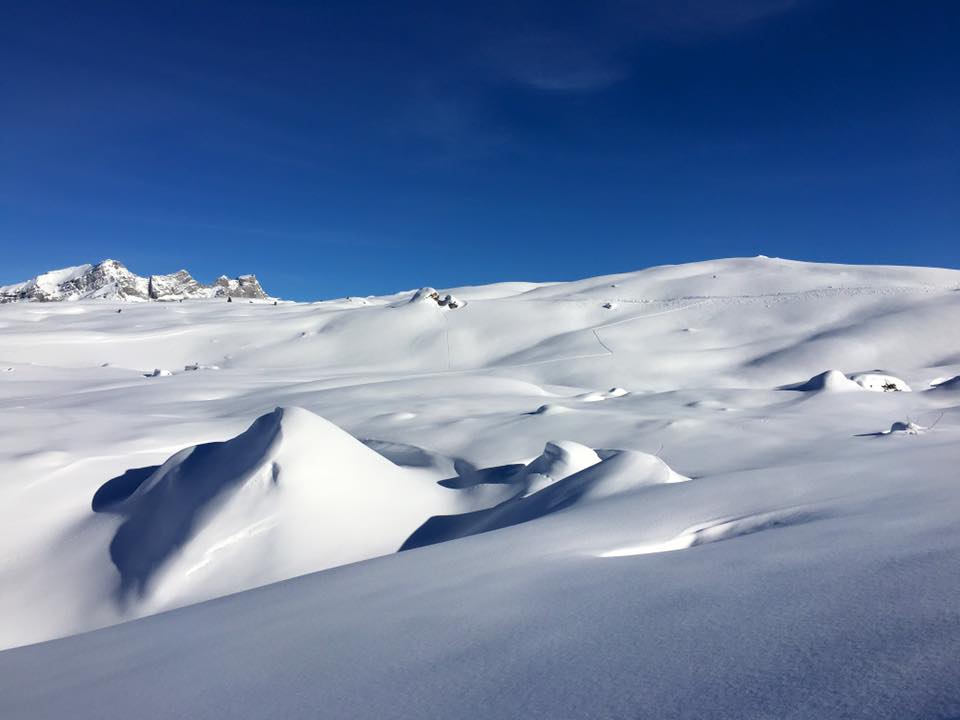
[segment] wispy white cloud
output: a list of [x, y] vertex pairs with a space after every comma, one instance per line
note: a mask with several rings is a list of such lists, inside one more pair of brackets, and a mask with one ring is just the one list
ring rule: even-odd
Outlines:
[[620, 81], [629, 74], [629, 68], [616, 57], [616, 47], [605, 47], [591, 38], [568, 34], [540, 32], [500, 39], [487, 54], [494, 69], [509, 81], [539, 90], [583, 92], [604, 89]]
[[420, 154], [442, 162], [445, 158], [483, 157], [511, 146], [514, 140], [512, 122], [504, 118], [490, 88], [512, 87], [552, 96], [602, 93], [631, 78], [638, 70], [638, 50], [654, 44], [680, 46], [742, 31], [816, 0], [601, 0], [575, 8], [555, 8], [521, 0], [492, 0], [489, 4], [424, 20], [414, 32], [430, 30], [430, 41], [437, 40], [450, 61], [411, 75], [411, 86], [398, 104], [399, 112], [390, 115], [391, 136], [423, 143], [435, 152]]
[[550, 91], [585, 92], [603, 90], [632, 75], [632, 68], [628, 59], [633, 48], [652, 41], [681, 43], [736, 31], [765, 19], [788, 12], [808, 0], [614, 0], [593, 5], [589, 15], [567, 23], [562, 30], [546, 28], [539, 22], [520, 23], [507, 34], [493, 28], [484, 54], [490, 68], [506, 81], [537, 90]]

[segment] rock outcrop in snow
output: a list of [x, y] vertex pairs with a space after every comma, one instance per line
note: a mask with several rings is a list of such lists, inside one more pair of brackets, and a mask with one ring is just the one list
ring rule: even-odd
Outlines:
[[443, 295], [438, 291], [431, 287], [424, 287], [414, 293], [410, 300], [410, 303], [435, 303], [440, 307], [445, 307], [451, 309], [456, 309], [464, 303], [450, 294]]
[[88, 264], [47, 272], [27, 281], [0, 287], [0, 303], [22, 301], [68, 301], [84, 299], [98, 299], [132, 301], [193, 299], [198, 298], [233, 297], [249, 299], [264, 299], [268, 297], [254, 275], [245, 275], [235, 279], [222, 276], [210, 284], [200, 283], [185, 270], [166, 275], [137, 276], [118, 261], [108, 259], [94, 265]]

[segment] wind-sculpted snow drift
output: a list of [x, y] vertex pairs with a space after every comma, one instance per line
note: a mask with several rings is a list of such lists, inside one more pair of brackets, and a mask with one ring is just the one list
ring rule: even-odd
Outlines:
[[[93, 497], [93, 510], [123, 518], [110, 544], [109, 555], [119, 574], [118, 600], [125, 607], [145, 603], [182, 604], [409, 548], [528, 521], [581, 503], [625, 492], [653, 483], [685, 481], [657, 458], [630, 451], [608, 452], [602, 461], [593, 450], [568, 441], [548, 442], [543, 454], [498, 483], [498, 492], [483, 494], [432, 481], [395, 464], [327, 421], [302, 408], [276, 408], [231, 440], [195, 446], [177, 452], [160, 466], [130, 470], [104, 484]], [[507, 499], [489, 509], [474, 509], [506, 494]]]
[[942, 269], [819, 265], [759, 257], [712, 261], [560, 283], [514, 282], [310, 303], [124, 302], [141, 295], [192, 293], [190, 277], [129, 279], [115, 267], [75, 268], [2, 290], [10, 297], [73, 301], [0, 304], [0, 644], [1, 718], [447, 718], [845, 718], [892, 720], [960, 717], [956, 659], [960, 654], [960, 483], [960, 353], [960, 271]]
[[408, 473], [324, 419], [301, 408], [280, 408], [256, 420], [246, 431], [231, 440], [192, 447], [178, 452], [140, 482], [126, 498], [96, 508], [124, 518], [110, 545], [110, 556], [120, 574], [121, 596], [151, 594], [179, 602], [185, 597], [204, 598], [396, 551], [431, 511], [456, 509], [455, 492]]
[[[652, 485], [682, 482], [689, 479], [676, 473], [657, 457], [634, 451], [611, 452], [602, 460], [590, 449], [571, 443], [548, 443], [543, 455], [516, 472], [513, 481], [523, 488], [511, 498], [491, 508], [462, 515], [434, 517], [422, 527], [404, 544], [404, 550], [507, 527], [539, 518], [589, 502], [612, 497]], [[589, 453], [594, 461], [576, 458]]]

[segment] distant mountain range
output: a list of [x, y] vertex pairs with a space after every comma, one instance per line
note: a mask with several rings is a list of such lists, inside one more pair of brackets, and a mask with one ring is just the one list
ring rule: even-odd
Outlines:
[[131, 301], [170, 301], [174, 300], [227, 297], [251, 299], [264, 299], [269, 298], [254, 275], [243, 275], [236, 278], [220, 277], [210, 284], [200, 283], [186, 270], [164, 275], [139, 276], [129, 270], [120, 262], [108, 259], [96, 264], [88, 264], [46, 272], [26, 281], [0, 287], [0, 303], [24, 301], [69, 301], [85, 299], [97, 299]]

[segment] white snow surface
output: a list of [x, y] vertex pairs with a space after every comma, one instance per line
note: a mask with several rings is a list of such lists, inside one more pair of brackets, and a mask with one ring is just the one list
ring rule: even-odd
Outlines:
[[808, 264], [767, 257], [679, 265], [565, 283], [509, 283], [435, 291], [459, 299], [456, 313], [436, 302], [410, 302], [413, 293], [313, 303], [125, 303], [109, 300], [0, 304], [0, 628], [0, 717], [5, 718], [853, 718], [960, 718], [960, 475], [960, 272], [946, 269]]

